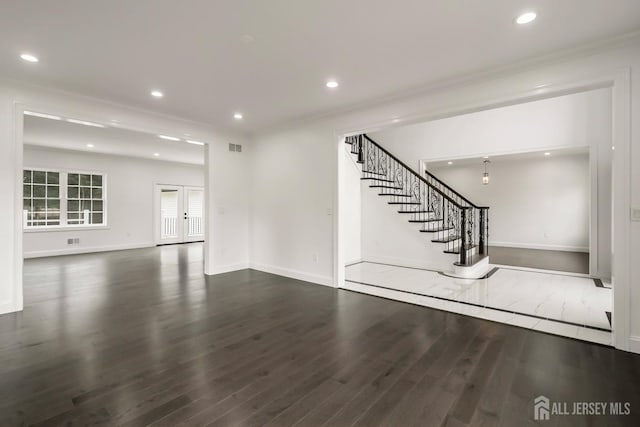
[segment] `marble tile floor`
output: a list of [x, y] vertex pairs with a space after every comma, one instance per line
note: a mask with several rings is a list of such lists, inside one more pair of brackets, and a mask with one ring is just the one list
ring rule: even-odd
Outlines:
[[361, 262], [346, 267], [346, 280], [345, 289], [444, 310], [577, 339], [608, 345], [612, 342], [611, 326], [607, 314], [612, 311], [612, 291], [609, 287], [597, 287], [594, 280], [582, 275], [560, 273], [510, 267], [497, 266], [487, 278], [474, 280], [449, 277], [435, 271], [368, 262]]

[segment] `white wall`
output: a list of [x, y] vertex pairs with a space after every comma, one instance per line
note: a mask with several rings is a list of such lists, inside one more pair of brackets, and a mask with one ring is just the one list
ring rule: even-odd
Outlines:
[[249, 204], [250, 200], [249, 187], [251, 171], [249, 161], [252, 151], [252, 145], [245, 142], [242, 148], [242, 152], [229, 152], [227, 144], [208, 144], [205, 151], [205, 180], [207, 189], [205, 213], [206, 217], [205, 230], [205, 240], [209, 251], [205, 259], [205, 274], [215, 274], [247, 268], [249, 260]]
[[418, 168], [420, 160], [428, 160], [479, 157], [486, 155], [539, 151], [548, 149], [605, 145], [611, 146], [611, 89], [600, 89], [513, 105], [421, 123], [372, 132], [368, 135], [413, 168]]
[[[107, 174], [107, 228], [92, 230], [83, 229], [73, 230], [40, 231], [30, 230], [25, 232], [23, 246], [25, 257], [43, 256], [104, 250], [111, 250], [150, 246], [155, 245], [153, 228], [154, 222], [153, 201], [154, 183], [195, 186], [204, 186], [204, 168], [200, 166], [136, 158], [30, 146], [24, 146], [24, 163], [26, 168], [32, 167], [59, 170], [86, 170]], [[67, 246], [67, 238], [79, 237], [80, 245]]]
[[252, 145], [251, 217], [250, 234], [250, 261], [253, 268], [327, 285], [333, 285], [333, 201], [337, 170], [337, 136], [329, 129], [307, 127], [259, 138]]
[[361, 219], [362, 211], [361, 182], [362, 171], [360, 166], [356, 163], [356, 159], [350, 152], [350, 145], [344, 144], [342, 167], [344, 171], [344, 183], [343, 187], [345, 204], [343, 209], [341, 209], [342, 221], [345, 227], [344, 238], [345, 264], [349, 264], [363, 260], [362, 251], [361, 233], [362, 223]]
[[[455, 115], [476, 110], [526, 102], [572, 91], [591, 89], [605, 81], [616, 81], [617, 95], [613, 98], [614, 110], [624, 112], [627, 105], [640, 106], [640, 73], [627, 74], [626, 70], [640, 71], [640, 40], [636, 38], [616, 46], [590, 47], [512, 66], [495, 73], [469, 77], [418, 92], [414, 96], [377, 102], [370, 106], [305, 122], [300, 122], [263, 132], [253, 138], [257, 155], [252, 156], [254, 175], [251, 186], [253, 205], [251, 216], [251, 260], [267, 264], [274, 271], [295, 274], [326, 283], [333, 276], [335, 286], [340, 285], [342, 265], [332, 260], [334, 254], [340, 254], [334, 231], [343, 228], [326, 217], [326, 208], [338, 208], [339, 195], [336, 177], [339, 137], [346, 132], [365, 131]], [[616, 258], [614, 262], [614, 282], [621, 284], [615, 298], [619, 309], [614, 317], [617, 347], [640, 349], [640, 263], [631, 264], [630, 259], [640, 254], [640, 222], [630, 222], [628, 203], [640, 209], [640, 132], [640, 120], [633, 110], [631, 116], [617, 114], [616, 119], [615, 183], [614, 204], [628, 207], [616, 210], [616, 223], [620, 230], [629, 230], [616, 234]], [[318, 252], [320, 262], [312, 263], [310, 254]], [[624, 103], [627, 93], [631, 99], [630, 103]]]
[[490, 234], [489, 245], [541, 249], [579, 251], [588, 252], [590, 204], [589, 157], [588, 153], [559, 155], [556, 151], [553, 156], [546, 157], [538, 153], [539, 158], [513, 159], [500, 158], [489, 164], [490, 183], [483, 186], [481, 179], [484, 169], [481, 159], [471, 165], [428, 168], [429, 171], [478, 205], [489, 206]]

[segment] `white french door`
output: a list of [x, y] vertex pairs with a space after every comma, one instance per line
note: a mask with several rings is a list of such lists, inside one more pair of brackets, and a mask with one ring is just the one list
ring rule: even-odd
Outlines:
[[200, 241], [204, 239], [204, 191], [202, 187], [194, 187], [170, 185], [156, 184], [156, 244], [182, 243], [187, 242]]

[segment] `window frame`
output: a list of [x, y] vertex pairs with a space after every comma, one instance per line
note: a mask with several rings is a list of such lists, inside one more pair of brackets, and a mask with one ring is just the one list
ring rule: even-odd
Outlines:
[[[108, 216], [108, 178], [107, 173], [96, 170], [90, 170], [57, 168], [32, 167], [24, 165], [22, 169], [25, 170], [45, 172], [54, 172], [59, 173], [59, 189], [60, 211], [60, 225], [27, 226], [23, 219], [22, 227], [23, 232], [40, 232], [57, 231], [109, 229]], [[102, 191], [103, 211], [102, 209], [103, 221], [101, 224], [68, 224], [67, 212], [68, 210], [68, 178], [69, 174], [99, 175], [102, 176]], [[24, 199], [24, 190], [21, 198]]]

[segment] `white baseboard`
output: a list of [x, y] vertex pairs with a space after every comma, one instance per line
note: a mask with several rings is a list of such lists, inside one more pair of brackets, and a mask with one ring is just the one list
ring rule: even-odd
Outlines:
[[226, 273], [235, 271], [242, 270], [249, 268], [248, 262], [244, 262], [238, 263], [223, 265], [215, 266], [213, 268], [213, 272], [209, 273], [210, 274], [205, 273], [205, 275], [212, 275]]
[[313, 274], [291, 269], [284, 268], [276, 266], [257, 263], [249, 263], [249, 268], [269, 273], [287, 277], [316, 284], [332, 287], [335, 287], [333, 281], [333, 277]]
[[20, 311], [22, 310], [22, 307], [16, 307], [16, 304], [12, 303], [14, 302], [9, 300], [8, 301], [4, 301], [0, 302], [0, 315]]
[[629, 337], [629, 351], [635, 353], [640, 354], [640, 336], [633, 336], [633, 335]]
[[55, 256], [81, 254], [112, 251], [132, 249], [136, 249], [154, 247], [155, 243], [138, 243], [136, 244], [114, 245], [95, 247], [81, 247], [66, 249], [35, 251], [23, 252], [24, 259]]
[[589, 253], [589, 247], [573, 246], [555, 245], [551, 245], [528, 243], [497, 242], [489, 241], [489, 247], [493, 246], [513, 248], [532, 249], [548, 250]]

